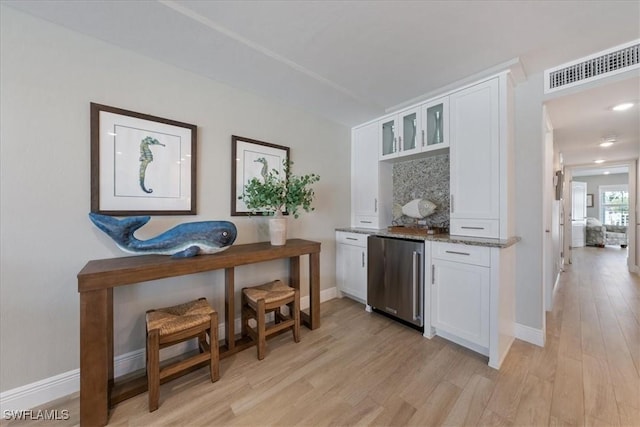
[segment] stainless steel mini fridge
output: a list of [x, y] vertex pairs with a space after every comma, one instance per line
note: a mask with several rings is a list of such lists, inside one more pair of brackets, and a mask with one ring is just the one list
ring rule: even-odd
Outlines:
[[400, 239], [376, 236], [368, 236], [368, 258], [367, 303], [374, 308], [418, 327], [423, 327], [423, 297], [424, 285], [423, 281], [424, 247], [424, 242], [420, 241]]

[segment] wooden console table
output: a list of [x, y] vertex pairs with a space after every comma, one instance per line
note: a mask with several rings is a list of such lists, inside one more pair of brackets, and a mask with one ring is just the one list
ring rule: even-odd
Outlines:
[[249, 264], [289, 258], [290, 285], [300, 290], [300, 256], [309, 255], [309, 290], [310, 303], [309, 314], [302, 312], [302, 320], [311, 330], [320, 327], [320, 281], [319, 264], [320, 242], [292, 239], [283, 246], [272, 246], [267, 242], [232, 246], [224, 252], [183, 259], [173, 259], [167, 256], [153, 255], [127, 257], [89, 261], [78, 274], [78, 290], [80, 294], [80, 423], [84, 426], [102, 426], [108, 424], [109, 406], [146, 390], [146, 377], [142, 375], [122, 383], [114, 383], [113, 342], [113, 288], [148, 281], [221, 269], [225, 269], [225, 342], [220, 347], [220, 357], [226, 357], [252, 345], [246, 340], [236, 340], [234, 315], [235, 295], [234, 267]]

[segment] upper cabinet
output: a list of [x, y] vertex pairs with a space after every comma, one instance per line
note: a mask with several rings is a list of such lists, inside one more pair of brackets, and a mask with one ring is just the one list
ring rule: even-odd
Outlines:
[[443, 97], [383, 118], [378, 121], [380, 148], [380, 160], [406, 156], [447, 147], [449, 146], [449, 104], [448, 97]]
[[510, 85], [505, 74], [492, 79], [450, 94], [450, 234], [476, 237], [499, 238], [508, 238], [512, 233], [507, 210], [513, 186], [513, 180], [509, 180], [508, 171], [510, 153], [509, 120], [510, 103], [509, 94]]
[[421, 151], [421, 136], [423, 133], [421, 111], [419, 107], [415, 107], [383, 118], [378, 121], [380, 133], [379, 137], [380, 147], [380, 160], [417, 153]]
[[392, 168], [395, 160], [420, 157], [436, 150], [445, 149], [449, 151], [450, 172], [449, 226], [451, 235], [505, 239], [514, 235], [514, 206], [513, 109], [513, 89], [509, 72], [505, 71], [483, 80], [386, 116], [354, 129], [352, 155], [352, 226], [359, 227], [381, 228], [391, 224], [393, 196]]
[[378, 147], [380, 129], [377, 122], [352, 129], [351, 163], [351, 198], [352, 226], [366, 228], [376, 228], [387, 225], [385, 214], [384, 205], [389, 205], [385, 201], [384, 195], [389, 193], [391, 182], [388, 165], [379, 165], [377, 145]]
[[421, 106], [421, 113], [423, 126], [421, 136], [421, 151], [427, 151], [449, 147], [449, 97], [444, 97], [429, 102]]

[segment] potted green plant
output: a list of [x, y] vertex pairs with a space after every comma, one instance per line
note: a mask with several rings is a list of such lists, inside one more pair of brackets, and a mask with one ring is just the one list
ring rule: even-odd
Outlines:
[[264, 215], [272, 215], [269, 224], [271, 245], [277, 246], [284, 245], [286, 241], [286, 219], [283, 214], [285, 212], [298, 219], [301, 209], [307, 212], [315, 210], [311, 205], [315, 196], [312, 184], [319, 181], [320, 177], [314, 173], [298, 176], [291, 173], [292, 162], [283, 161], [283, 175], [278, 170], [273, 169], [267, 173], [263, 173], [261, 178], [254, 177], [245, 185], [243, 194], [239, 197], [252, 212], [262, 211]]

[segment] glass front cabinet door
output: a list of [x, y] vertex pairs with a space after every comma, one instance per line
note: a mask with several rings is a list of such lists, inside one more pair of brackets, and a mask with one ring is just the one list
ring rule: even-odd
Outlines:
[[420, 108], [411, 108], [413, 109], [406, 110], [398, 114], [398, 120], [400, 127], [400, 131], [398, 137], [401, 150], [399, 154], [401, 156], [413, 154], [421, 151], [419, 136], [422, 133], [420, 112]]
[[384, 159], [412, 154], [421, 151], [420, 141], [419, 136], [422, 132], [420, 108], [413, 108], [381, 119], [379, 123], [380, 129], [380, 140], [381, 144], [380, 159]]
[[449, 147], [449, 108], [448, 97], [444, 97], [427, 103], [422, 105], [421, 111], [424, 128], [421, 136], [422, 142], [422, 151], [426, 151]]
[[382, 119], [379, 123], [380, 129], [380, 145], [381, 143], [380, 159], [384, 159], [398, 156], [397, 155], [398, 148], [397, 145], [396, 116], [394, 115]]

